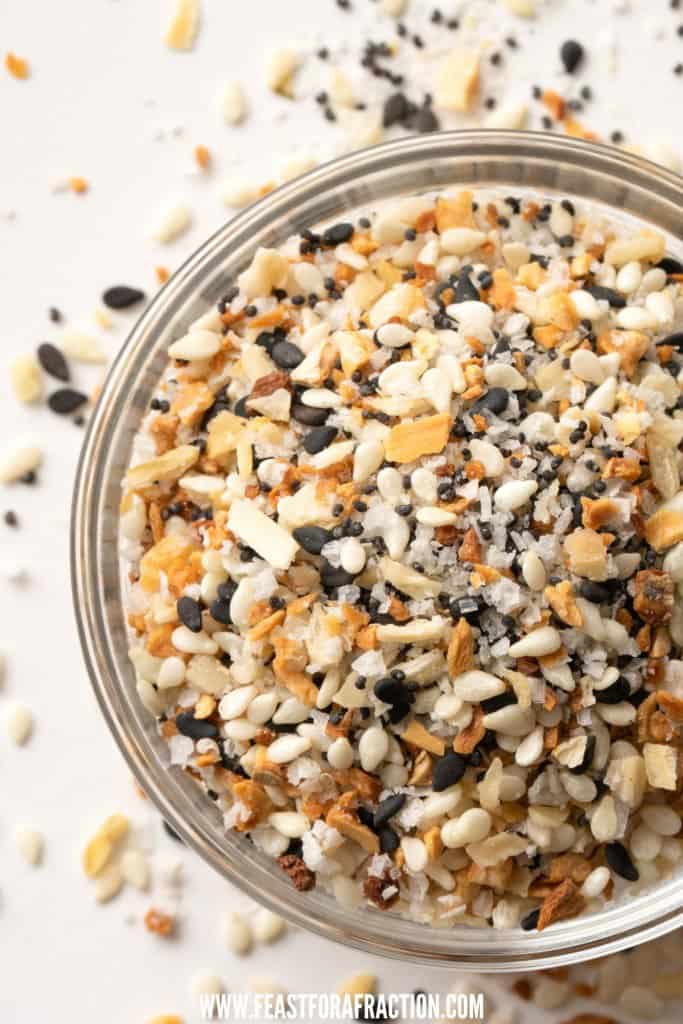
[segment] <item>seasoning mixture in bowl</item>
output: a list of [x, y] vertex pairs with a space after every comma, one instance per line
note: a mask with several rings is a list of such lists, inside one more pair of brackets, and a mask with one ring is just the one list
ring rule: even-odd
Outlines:
[[360, 219], [291, 237], [280, 249], [260, 249], [220, 303], [169, 346], [169, 364], [137, 437], [120, 511], [126, 607], [140, 698], [158, 718], [172, 761], [200, 780], [232, 829], [275, 858], [298, 889], [326, 886], [347, 906], [365, 902], [443, 927], [463, 922], [539, 930], [670, 874], [681, 857], [683, 682], [683, 609], [674, 599], [683, 575], [683, 509], [679, 447], [683, 437], [681, 264], [666, 254], [664, 236], [572, 202], [455, 190], [402, 200]]

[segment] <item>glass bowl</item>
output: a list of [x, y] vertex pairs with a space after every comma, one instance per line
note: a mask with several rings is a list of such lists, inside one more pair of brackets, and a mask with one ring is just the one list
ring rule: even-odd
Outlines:
[[613, 216], [638, 218], [668, 235], [671, 253], [681, 256], [683, 181], [676, 174], [612, 148], [542, 133], [469, 131], [441, 133], [391, 142], [345, 156], [282, 187], [228, 222], [188, 259], [164, 287], [135, 326], [109, 372], [85, 438], [74, 492], [71, 559], [75, 611], [86, 665], [103, 714], [131, 770], [166, 820], [216, 871], [255, 899], [303, 928], [367, 952], [416, 962], [494, 972], [548, 968], [594, 958], [653, 939], [683, 924], [683, 885], [676, 878], [665, 880], [630, 900], [555, 926], [542, 933], [458, 927], [438, 928], [368, 908], [344, 909], [323, 891], [298, 892], [277, 865], [238, 834], [225, 835], [217, 809], [196, 783], [178, 769], [169, 770], [167, 748], [137, 697], [121, 602], [117, 533], [120, 482], [128, 463], [132, 441], [165, 362], [168, 343], [218, 300], [258, 246], [275, 246], [290, 234], [390, 198], [458, 184], [589, 200]]

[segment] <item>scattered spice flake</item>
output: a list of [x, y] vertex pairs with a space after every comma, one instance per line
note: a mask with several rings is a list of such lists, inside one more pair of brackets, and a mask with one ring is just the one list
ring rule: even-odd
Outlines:
[[13, 52], [8, 52], [5, 58], [5, 67], [10, 74], [15, 78], [19, 80], [27, 80], [30, 76], [30, 67], [27, 60], [17, 56]]
[[201, 145], [196, 146], [194, 152], [194, 157], [197, 164], [201, 170], [206, 170], [210, 167], [211, 161], [211, 155], [209, 150], [206, 146], [199, 144]]
[[150, 908], [145, 915], [144, 919], [144, 923], [147, 930], [163, 938], [167, 938], [172, 936], [175, 930], [176, 920], [174, 916], [165, 913], [155, 908]]
[[200, 6], [199, 0], [176, 0], [176, 8], [168, 27], [164, 39], [167, 46], [171, 49], [179, 51], [187, 51], [193, 48], [199, 26]]
[[163, 266], [157, 266], [154, 271], [156, 279], [159, 284], [164, 284], [169, 279], [170, 275], [169, 269]]
[[79, 176], [74, 176], [69, 178], [68, 183], [69, 188], [74, 194], [81, 195], [89, 191], [89, 184], [87, 180]]

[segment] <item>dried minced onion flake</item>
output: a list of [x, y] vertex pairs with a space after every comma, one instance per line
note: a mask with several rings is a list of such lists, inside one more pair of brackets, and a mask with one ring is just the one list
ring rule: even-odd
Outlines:
[[[682, 855], [671, 799], [680, 786], [677, 754], [683, 707], [678, 695], [683, 628], [676, 596], [683, 577], [683, 512], [680, 391], [682, 310], [659, 233], [623, 227], [575, 200], [453, 187], [317, 226], [260, 250], [225, 289], [218, 305], [170, 340], [168, 364], [137, 438], [121, 504], [127, 603], [138, 694], [157, 720], [172, 763], [209, 789], [227, 828], [247, 836], [301, 892], [328, 889], [347, 906], [367, 904], [424, 921], [474, 919], [497, 928], [547, 927], [671, 871]], [[232, 913], [225, 926], [225, 941], [238, 955], [279, 936], [282, 920], [264, 910], [250, 918]], [[439, 88], [444, 104], [468, 104], [477, 86], [478, 53], [446, 59]], [[146, 872], [132, 850], [119, 857], [106, 834], [89, 851], [93, 878], [117, 866], [126, 882], [143, 887]], [[287, 91], [298, 58], [281, 54], [271, 69], [273, 88]], [[563, 985], [538, 988], [538, 1005], [557, 1005], [565, 993]], [[342, 108], [351, 85], [333, 74], [335, 105]], [[249, 181], [235, 202], [252, 201], [264, 188]], [[476, 880], [461, 889], [458, 872]]]

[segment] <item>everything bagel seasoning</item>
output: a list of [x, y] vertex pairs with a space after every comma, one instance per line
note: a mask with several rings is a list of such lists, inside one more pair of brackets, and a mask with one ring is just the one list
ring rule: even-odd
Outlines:
[[226, 829], [247, 834], [302, 890], [323, 885], [349, 906], [364, 902], [443, 927], [454, 921], [538, 930], [596, 907], [630, 884], [647, 884], [670, 873], [680, 856], [680, 728], [683, 723], [683, 614], [676, 593], [683, 579], [683, 510], [679, 446], [683, 437], [680, 273], [663, 236], [651, 229], [611, 222], [575, 201], [453, 189], [415, 198], [290, 238], [278, 249], [260, 249], [218, 304], [172, 342], [166, 371], [136, 439], [121, 506], [121, 539], [131, 651], [141, 700], [157, 718], [172, 761], [198, 777], [222, 812]]

